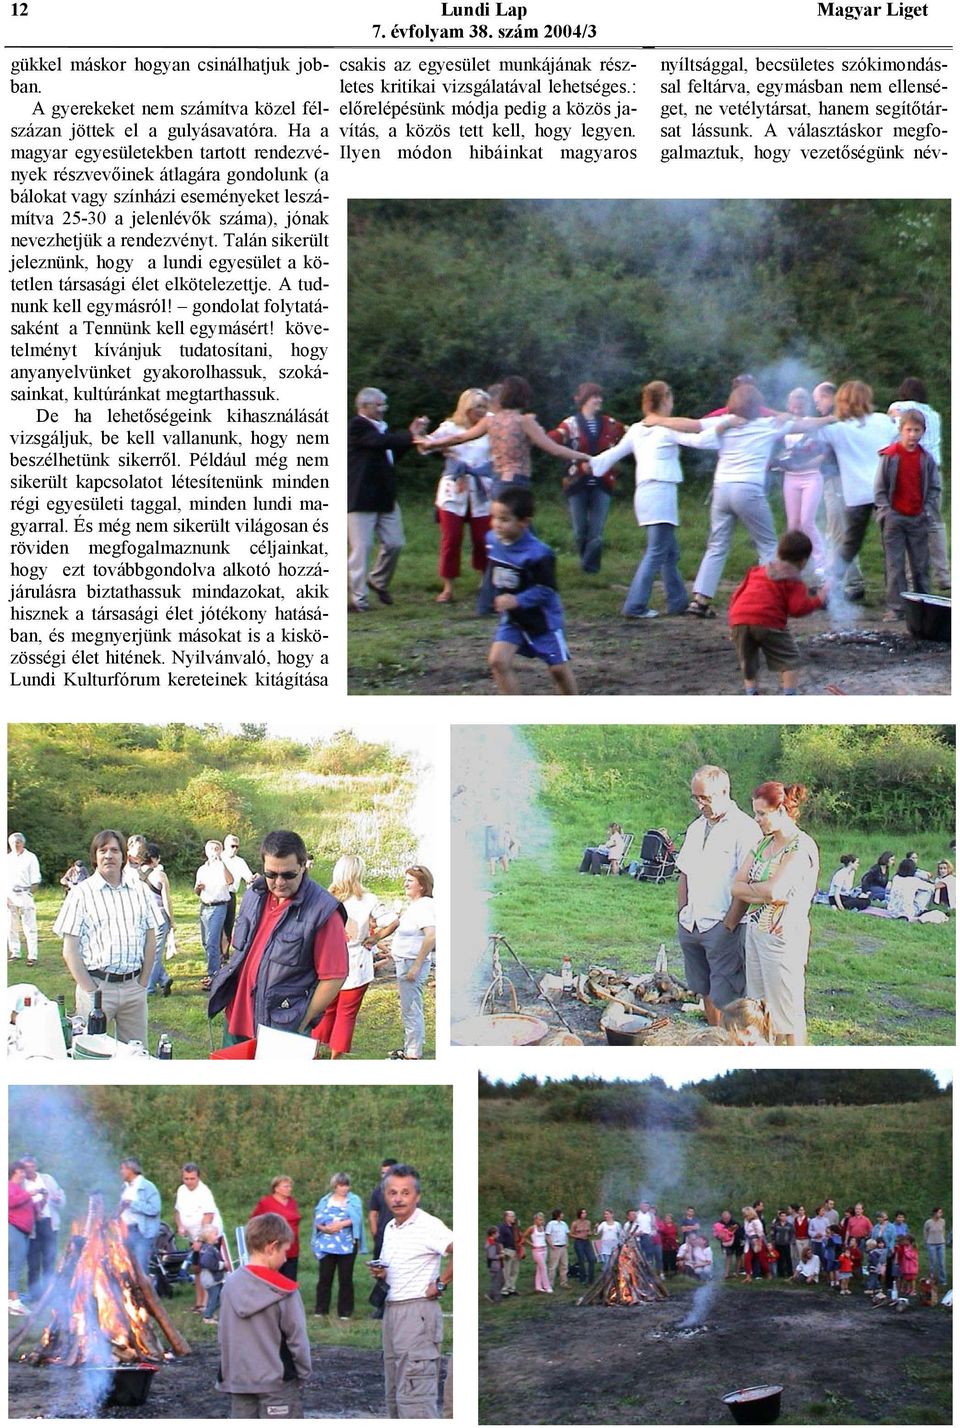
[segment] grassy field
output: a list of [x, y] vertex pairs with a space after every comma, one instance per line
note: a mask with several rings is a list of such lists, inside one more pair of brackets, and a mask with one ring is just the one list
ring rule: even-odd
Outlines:
[[[532, 786], [528, 803], [513, 804], [521, 855], [491, 882], [486, 863], [479, 858], [457, 875], [488, 887], [487, 930], [503, 934], [532, 971], [558, 971], [565, 951], [579, 972], [593, 962], [635, 971], [651, 971], [660, 941], [666, 944], [672, 970], [682, 975], [683, 963], [676, 937], [676, 885], [577, 875], [583, 847], [602, 838], [611, 819], [635, 833], [634, 857], [646, 828], [666, 826], [677, 840], [695, 814], [687, 793], [690, 773], [702, 763], [715, 761], [730, 770], [733, 790], [741, 807], [749, 807], [749, 790], [773, 774], [807, 781], [812, 795], [803, 822], [821, 849], [820, 888], [826, 888], [843, 852], [857, 852], [864, 872], [884, 847], [916, 850], [921, 867], [932, 868], [949, 853], [950, 825], [933, 820], [953, 803], [953, 749], [917, 735], [879, 728], [865, 739], [844, 741], [840, 730], [792, 731], [780, 727], [526, 726], [504, 773], [493, 742], [488, 762], [481, 730], [455, 731], [454, 766], [467, 783], [475, 821], [482, 824], [491, 805], [472, 785], [486, 780], [495, 790], [509, 781]], [[807, 986], [809, 1037], [815, 1044], [952, 1044], [955, 1036], [955, 925], [910, 924], [814, 906]], [[870, 780], [870, 831], [854, 821], [863, 812]], [[875, 829], [888, 807], [884, 833]]]
[[[392, 587], [395, 605], [350, 618], [349, 687], [354, 694], [431, 692], [422, 676], [439, 649], [475, 642], [481, 668], [493, 628], [491, 619], [477, 620], [472, 606], [477, 577], [465, 558], [456, 604], [437, 606], [432, 597], [440, 587], [437, 571], [439, 537], [433, 514], [433, 492], [420, 489], [420, 484], [400, 491], [407, 542]], [[603, 626], [620, 620], [620, 609], [645, 544], [634, 520], [629, 475], [622, 479], [608, 518], [602, 572], [593, 576], [583, 574], [574, 553], [566, 503], [558, 491], [557, 473], [548, 466], [536, 483], [536, 532], [558, 552], [558, 585], [567, 615]], [[680, 572], [690, 587], [702, 556], [709, 529], [709, 483], [699, 479], [680, 488]], [[877, 532], [869, 531], [861, 557], [868, 590], [865, 611], [878, 617], [883, 605], [883, 558]], [[729, 594], [756, 557], [742, 526], [738, 525], [717, 603], [724, 613]], [[771, 501], [777, 531], [784, 530], [783, 503], [775, 492]], [[658, 584], [652, 603], [662, 609], [662, 592]], [[726, 651], [723, 658], [733, 660], [732, 652]]]
[[[163, 1218], [173, 1225], [173, 1203], [183, 1161], [195, 1158], [220, 1207], [233, 1253], [235, 1226], [244, 1224], [276, 1174], [289, 1173], [303, 1214], [299, 1280], [308, 1314], [314, 1311], [317, 1264], [308, 1246], [312, 1211], [334, 1172], [344, 1170], [366, 1206], [384, 1157], [409, 1161], [422, 1173], [424, 1207], [452, 1226], [451, 1092], [447, 1087], [139, 1087], [133, 1097], [128, 1087], [14, 1088], [10, 1091], [9, 1148], [11, 1156], [30, 1150], [67, 1193], [61, 1249], [71, 1220], [84, 1215], [89, 1193], [102, 1189], [111, 1208], [121, 1188], [117, 1165], [123, 1155], [136, 1155], [161, 1193]], [[352, 1321], [310, 1319], [311, 1337], [325, 1343], [363, 1348], [380, 1347], [380, 1325], [369, 1319], [366, 1299], [373, 1281], [363, 1261], [358, 1254], [354, 1277], [358, 1304]], [[202, 1325], [192, 1312], [192, 1287], [179, 1285], [170, 1304], [173, 1320], [189, 1339], [215, 1339], [216, 1329]], [[304, 1128], [306, 1134], [290, 1134], [293, 1126]]]
[[[199, 933], [198, 902], [189, 886], [173, 886], [178, 954], [165, 963], [175, 982], [170, 997], [155, 995], [148, 1000], [150, 1050], [155, 1051], [159, 1034], [166, 1032], [173, 1041], [175, 1058], [205, 1058], [222, 1043], [224, 1021], [221, 1015], [210, 1022], [206, 1014], [207, 998], [200, 985], [206, 969]], [[377, 978], [366, 994], [359, 1013], [350, 1058], [383, 1059], [403, 1043], [396, 979], [390, 975]], [[48, 889], [37, 894], [40, 960], [37, 967], [27, 970], [22, 962], [10, 964], [8, 981], [27, 979], [52, 999], [64, 994], [68, 1012], [73, 1008], [74, 984], [61, 957], [62, 941], [50, 931], [63, 901], [58, 894]], [[432, 1058], [435, 1048], [435, 985], [432, 976], [425, 990], [426, 1041], [424, 1055]], [[396, 901], [396, 886], [382, 888], [386, 901]], [[382, 891], [374, 883], [371, 890]]]
[[[532, 1264], [522, 1262], [518, 1296], [497, 1305], [479, 1302], [480, 1422], [514, 1422], [509, 1406], [520, 1392], [541, 1423], [727, 1422], [719, 1394], [739, 1383], [787, 1383], [782, 1423], [940, 1423], [952, 1421], [949, 1322], [940, 1311], [911, 1311], [908, 1322], [888, 1323], [864, 1302], [858, 1283], [853, 1299], [841, 1302], [824, 1284], [809, 1291], [772, 1282], [724, 1282], [704, 1310], [711, 1332], [691, 1345], [671, 1337], [690, 1305], [693, 1283], [670, 1277], [666, 1303], [627, 1310], [573, 1308], [577, 1290], [549, 1298], [532, 1293]], [[764, 1199], [768, 1215], [791, 1202], [812, 1206], [831, 1196], [840, 1209], [861, 1199], [868, 1215], [903, 1210], [916, 1237], [935, 1205], [942, 1204], [950, 1225], [952, 1098], [867, 1106], [691, 1107], [692, 1088], [648, 1094], [646, 1120], [627, 1125], [621, 1112], [629, 1083], [551, 1082], [538, 1088], [524, 1082], [522, 1095], [480, 1096], [479, 1233], [513, 1207], [525, 1227], [536, 1210], [561, 1206], [569, 1218], [581, 1204], [598, 1220], [607, 1205], [619, 1218], [644, 1195], [679, 1219], [692, 1204], [702, 1223], [712, 1224], [722, 1210]], [[835, 1370], [811, 1371], [808, 1350], [822, 1339], [842, 1347]], [[878, 1375], [870, 1371], [873, 1358], [884, 1366]]]

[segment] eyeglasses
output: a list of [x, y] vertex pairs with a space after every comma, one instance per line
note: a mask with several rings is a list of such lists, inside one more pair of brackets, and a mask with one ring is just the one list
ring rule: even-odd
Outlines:
[[264, 869], [263, 875], [266, 880], [276, 880], [289, 881], [299, 876], [303, 869], [298, 868], [292, 871], [288, 870], [271, 871]]

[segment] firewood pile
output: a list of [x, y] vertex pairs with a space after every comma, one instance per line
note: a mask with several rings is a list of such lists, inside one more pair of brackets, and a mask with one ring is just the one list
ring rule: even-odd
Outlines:
[[165, 1355], [158, 1338], [158, 1330], [166, 1337], [175, 1355], [188, 1355], [191, 1348], [173, 1324], [159, 1300], [147, 1274], [143, 1272], [129, 1248], [122, 1223], [106, 1216], [101, 1196], [91, 1196], [86, 1224], [75, 1227], [55, 1276], [31, 1318], [33, 1323], [43, 1322], [44, 1311], [48, 1314], [38, 1347], [24, 1357], [27, 1362], [40, 1365], [112, 1367], [122, 1365], [163, 1363]]
[[577, 1305], [598, 1304], [613, 1306], [631, 1306], [667, 1298], [667, 1290], [642, 1253], [636, 1237], [632, 1236], [625, 1239], [598, 1280], [577, 1301]]

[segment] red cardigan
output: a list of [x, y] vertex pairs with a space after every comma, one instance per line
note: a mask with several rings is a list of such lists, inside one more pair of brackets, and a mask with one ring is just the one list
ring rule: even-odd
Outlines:
[[287, 1259], [291, 1259], [299, 1255], [299, 1226], [302, 1216], [295, 1199], [291, 1197], [285, 1206], [271, 1194], [263, 1197], [258, 1201], [252, 1212], [252, 1217], [267, 1213], [279, 1214], [288, 1223], [293, 1235], [293, 1240], [288, 1249]]

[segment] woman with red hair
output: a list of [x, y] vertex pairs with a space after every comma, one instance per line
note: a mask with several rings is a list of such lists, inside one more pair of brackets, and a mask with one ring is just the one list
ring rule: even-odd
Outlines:
[[803, 785], [766, 781], [753, 791], [753, 811], [761, 833], [760, 843], [744, 861], [732, 884], [732, 896], [751, 905], [747, 915], [745, 956], [746, 996], [765, 1002], [776, 1044], [797, 1045], [806, 1044], [805, 974], [810, 942], [809, 908], [816, 890], [819, 871], [819, 852], [813, 839], [797, 827], [797, 817], [809, 794]]

